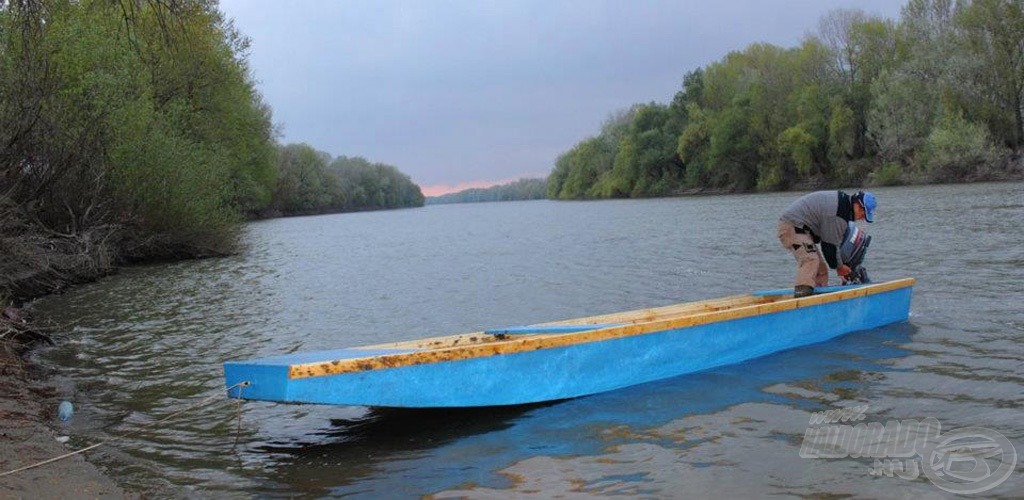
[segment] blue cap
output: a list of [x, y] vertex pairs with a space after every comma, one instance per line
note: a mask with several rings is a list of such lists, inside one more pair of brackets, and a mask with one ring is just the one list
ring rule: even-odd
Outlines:
[[875, 196], [869, 192], [863, 192], [861, 198], [862, 205], [865, 211], [865, 220], [870, 223], [873, 223], [875, 210], [877, 206], [877, 202]]

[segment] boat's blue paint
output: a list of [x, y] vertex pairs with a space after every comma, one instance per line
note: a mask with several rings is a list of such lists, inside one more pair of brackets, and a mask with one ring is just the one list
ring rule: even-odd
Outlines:
[[230, 389], [228, 395], [236, 398], [242, 396], [249, 399], [251, 392], [248, 387], [233, 387], [243, 380], [259, 382], [261, 391], [279, 394], [283, 393], [287, 390], [289, 366], [293, 364], [310, 363], [325, 360], [351, 359], [375, 356], [385, 354], [397, 354], [415, 352], [411, 349], [370, 349], [349, 348], [325, 351], [303, 352], [236, 362], [224, 362], [225, 375], [239, 373], [246, 374], [238, 382], [229, 384]]
[[621, 323], [605, 323], [603, 324], [569, 325], [551, 325], [519, 326], [485, 330], [485, 333], [493, 335], [510, 334], [546, 334], [573, 333], [625, 325]]
[[[635, 444], [639, 434], [646, 437], [671, 435], [664, 429], [678, 429], [679, 418], [722, 412], [737, 404], [767, 404], [808, 412], [832, 409], [826, 398], [802, 398], [768, 389], [804, 381], [821, 382], [816, 389], [825, 394], [842, 385], [845, 393], [869, 393], [872, 382], [864, 378], [830, 383], [831, 375], [849, 370], [876, 373], [899, 370], [892, 361], [912, 354], [898, 346], [907, 345], [916, 330], [912, 323], [900, 323], [741, 363], [551, 405], [507, 407], [467, 410], [417, 410], [373, 409], [352, 420], [332, 419], [331, 433], [310, 435], [310, 439], [286, 442], [272, 449], [283, 456], [274, 470], [291, 477], [308, 477], [309, 456], [328, 456], [349, 466], [379, 471], [373, 476], [331, 490], [330, 497], [356, 496], [367, 491], [388, 491], [389, 495], [413, 497], [424, 491], [437, 492], [462, 488], [468, 479], [477, 485], [476, 492], [511, 488], [507, 474], [499, 472], [528, 458], [602, 456], [613, 446]], [[416, 434], [418, 440], [393, 440], [388, 437], [393, 428]], [[446, 474], [450, 467], [467, 467], [467, 457], [472, 457], [470, 476]], [[368, 455], [360, 445], [383, 440], [388, 443]], [[583, 432], [579, 430], [616, 429], [623, 432]], [[423, 453], [423, 443], [431, 443], [430, 453]]]
[[229, 387], [244, 381], [253, 381], [252, 386], [244, 389], [244, 398], [285, 402], [402, 407], [464, 407], [518, 404], [563, 399], [592, 394], [739, 362], [792, 348], [824, 341], [857, 330], [869, 329], [904, 320], [908, 317], [912, 287], [905, 287], [874, 294], [800, 308], [683, 328], [550, 348], [491, 356], [304, 378], [288, 379], [262, 370], [287, 370], [284, 366], [242, 362], [225, 364], [226, 383]]
[[[853, 285], [818, 287], [814, 288], [814, 294], [820, 294], [842, 291], [859, 288], [866, 285], [860, 284], [856, 284]], [[769, 296], [792, 295], [794, 292], [793, 288], [788, 288], [786, 289], [778, 289], [753, 292], [752, 295], [757, 296]]]

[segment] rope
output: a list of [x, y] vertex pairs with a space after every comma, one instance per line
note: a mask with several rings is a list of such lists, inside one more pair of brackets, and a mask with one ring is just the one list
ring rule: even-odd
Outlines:
[[242, 395], [243, 389], [249, 385], [248, 381], [239, 384], [238, 400], [236, 408], [238, 418], [237, 421], [236, 433], [234, 446], [237, 447], [240, 438], [241, 430], [242, 418], [241, 405], [243, 400]]
[[[207, 404], [214, 399], [221, 398], [221, 395], [214, 395], [187, 407], [141, 427], [133, 431], [116, 436], [108, 440], [99, 442], [81, 449], [77, 450], [46, 460], [16, 469], [0, 473], [0, 477], [3, 477], [58, 461], [96, 448], [102, 445], [126, 438], [155, 425], [166, 421], [183, 413]], [[252, 383], [248, 381], [243, 381], [228, 388], [229, 393], [232, 389], [239, 388], [239, 398], [241, 398], [241, 390]], [[239, 403], [239, 427], [241, 424], [241, 412]]]

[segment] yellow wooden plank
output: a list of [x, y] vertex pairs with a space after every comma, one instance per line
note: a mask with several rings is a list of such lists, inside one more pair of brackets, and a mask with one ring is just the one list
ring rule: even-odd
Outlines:
[[546, 325], [562, 325], [643, 322], [652, 321], [666, 317], [718, 310], [761, 302], [764, 298], [747, 295], [741, 295], [723, 298], [639, 310], [601, 315], [579, 319], [567, 320], [542, 324]]
[[[489, 335], [478, 333], [432, 339], [442, 344], [445, 339], [466, 338], [467, 344], [417, 352], [292, 365], [289, 370], [289, 378], [302, 378], [456, 360], [504, 354], [593, 342], [730, 320], [801, 308], [880, 293], [901, 288], [913, 286], [915, 281], [912, 277], [843, 291], [800, 298], [787, 298], [761, 303], [754, 303], [720, 310], [666, 317], [645, 322], [574, 333], [543, 335], [515, 336], [502, 340], [484, 340]], [[388, 347], [408, 345], [404, 343], [380, 345]], [[584, 318], [588, 321], [594, 318]]]
[[[767, 301], [774, 298], [758, 297], [750, 295], [738, 295], [729, 297], [623, 312], [545, 323], [539, 325], [570, 325], [647, 322], [683, 314], [691, 314], [718, 310], [728, 307], [733, 307]], [[491, 343], [503, 340], [492, 335], [479, 331], [469, 333], [398, 342], [356, 347], [355, 349], [441, 349], [451, 347]], [[534, 334], [538, 336], [551, 336], [563, 334]]]

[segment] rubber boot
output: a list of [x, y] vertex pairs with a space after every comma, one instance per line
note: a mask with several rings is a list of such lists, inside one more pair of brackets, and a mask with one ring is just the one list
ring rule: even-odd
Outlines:
[[810, 296], [814, 294], [814, 287], [806, 285], [796, 285], [794, 289], [794, 298], [798, 298]]

